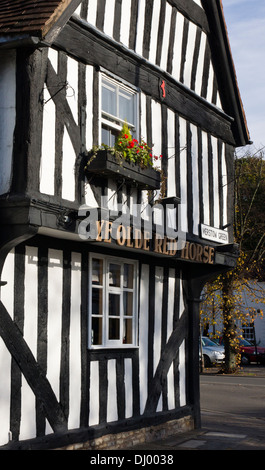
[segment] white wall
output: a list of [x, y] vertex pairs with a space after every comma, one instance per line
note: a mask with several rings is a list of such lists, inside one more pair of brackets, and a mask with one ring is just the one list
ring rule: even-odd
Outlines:
[[15, 103], [16, 89], [16, 56], [15, 51], [1, 51], [0, 54], [0, 131], [0, 195], [9, 192], [10, 188], [12, 173], [11, 174], [12, 166], [13, 140], [13, 135], [15, 126], [16, 112], [15, 108], [16, 102]]

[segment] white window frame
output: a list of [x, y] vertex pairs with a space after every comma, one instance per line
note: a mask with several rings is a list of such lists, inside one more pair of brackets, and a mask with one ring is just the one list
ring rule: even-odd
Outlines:
[[[130, 259], [122, 258], [94, 253], [90, 253], [89, 258], [89, 304], [88, 345], [88, 349], [104, 349], [119, 348], [126, 349], [138, 347], [138, 283], [139, 267], [137, 261]], [[92, 308], [92, 289], [94, 288], [102, 290], [102, 344], [93, 344], [92, 319], [97, 317], [97, 315], [93, 315]], [[109, 264], [119, 264], [122, 268], [122, 272], [125, 264], [130, 264], [134, 266], [133, 284], [133, 288], [125, 288], [123, 285], [123, 271], [121, 275], [121, 287], [114, 287], [109, 285]], [[109, 318], [117, 318], [109, 316], [109, 293], [118, 294], [120, 297], [120, 316], [118, 317], [120, 321], [120, 339], [109, 339]], [[92, 263], [93, 259], [98, 259], [103, 261], [103, 280], [102, 285], [92, 285]], [[132, 292], [133, 296], [133, 310], [131, 316], [125, 316], [123, 306], [123, 292]], [[123, 343], [123, 330], [124, 320], [129, 320], [132, 319], [132, 343]]]
[[[123, 124], [127, 124], [131, 129], [134, 138], [139, 139], [139, 124], [140, 120], [139, 99], [139, 89], [138, 89], [127, 82], [109, 73], [102, 71], [100, 75], [100, 82], [99, 105], [99, 114], [100, 118], [99, 133], [99, 141], [101, 145], [102, 141], [102, 129], [103, 125], [104, 125], [115, 131], [120, 132], [122, 128]], [[134, 98], [133, 102], [135, 121], [134, 123], [129, 122], [107, 112], [102, 110], [102, 94], [103, 80], [107, 81], [110, 85], [115, 86], [116, 90], [117, 110], [118, 108], [118, 96], [119, 90], [123, 90], [132, 95]]]

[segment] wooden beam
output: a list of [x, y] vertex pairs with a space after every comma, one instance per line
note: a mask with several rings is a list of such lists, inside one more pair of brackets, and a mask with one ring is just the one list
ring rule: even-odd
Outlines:
[[8, 350], [16, 362], [36, 397], [43, 406], [48, 420], [54, 432], [65, 432], [67, 429], [67, 423], [62, 408], [58, 402], [49, 382], [45, 375], [45, 374], [35, 359], [30, 349], [25, 341], [21, 332], [16, 324], [12, 320], [8, 312], [1, 301], [0, 303], [0, 334]]
[[70, 55], [87, 64], [94, 65], [99, 71], [101, 67], [122, 78], [142, 90], [145, 94], [150, 96], [157, 101], [161, 101], [160, 90], [160, 85], [161, 77], [166, 80], [166, 96], [163, 102], [170, 108], [185, 118], [199, 126], [203, 129], [221, 138], [232, 145], [235, 143], [233, 135], [231, 131], [231, 118], [184, 86], [180, 83], [175, 81], [170, 75], [162, 70], [110, 38], [105, 36], [94, 28], [83, 22], [76, 19], [69, 21], [55, 42], [55, 46], [65, 51]]

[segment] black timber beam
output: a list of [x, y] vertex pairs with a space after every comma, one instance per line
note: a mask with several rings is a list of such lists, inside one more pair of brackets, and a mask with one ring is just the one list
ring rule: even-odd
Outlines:
[[164, 104], [187, 119], [208, 132], [222, 139], [233, 146], [235, 143], [231, 127], [232, 118], [184, 86], [180, 83], [175, 81], [171, 75], [146, 60], [117, 42], [106, 36], [89, 24], [75, 17], [70, 20], [56, 40], [54, 46], [86, 64], [92, 65], [98, 69], [103, 68], [127, 81], [142, 90], [145, 94], [150, 96], [157, 101], [161, 101], [160, 86], [162, 77], [166, 82], [166, 96], [163, 101]]

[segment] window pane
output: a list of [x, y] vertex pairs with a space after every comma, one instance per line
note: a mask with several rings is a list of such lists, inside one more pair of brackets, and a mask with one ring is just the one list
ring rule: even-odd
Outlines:
[[115, 287], [120, 287], [121, 265], [110, 263], [109, 266], [109, 285]]
[[123, 344], [133, 344], [133, 337], [132, 320], [130, 319], [125, 319], [123, 323], [123, 330], [124, 328], [123, 335]]
[[133, 293], [131, 292], [124, 292], [123, 296], [124, 302], [124, 315], [127, 316], [132, 316], [133, 314]]
[[109, 146], [112, 147], [114, 146], [117, 140], [119, 133], [119, 131], [106, 127], [108, 126], [103, 126], [102, 129], [102, 133], [101, 138], [102, 136], [102, 141], [101, 143]]
[[100, 289], [92, 289], [92, 315], [102, 315], [102, 290]]
[[101, 317], [95, 318], [97, 317], [93, 317], [92, 320], [92, 324], [91, 343], [94, 345], [101, 345], [102, 343], [102, 319]]
[[102, 92], [102, 110], [108, 113], [116, 116], [117, 115], [116, 102], [116, 88], [111, 83], [107, 83], [103, 81]]
[[119, 340], [120, 338], [120, 320], [118, 319], [109, 319], [109, 340]]
[[103, 260], [101, 259], [93, 259], [92, 262], [92, 283], [95, 285], [102, 285], [103, 277]]
[[101, 139], [101, 143], [106, 145], [111, 146], [110, 141], [110, 137], [111, 133], [110, 130], [104, 127], [102, 127]]
[[132, 124], [135, 124], [134, 119], [134, 99], [133, 95], [130, 94], [123, 90], [121, 90], [119, 96], [119, 117], [124, 120], [128, 120], [127, 121]]
[[111, 294], [113, 293], [109, 294], [109, 316], [120, 316], [120, 295], [118, 294]]
[[123, 286], [124, 288], [128, 288], [132, 289], [133, 287], [134, 268], [134, 266], [130, 264], [124, 264], [124, 271]]

